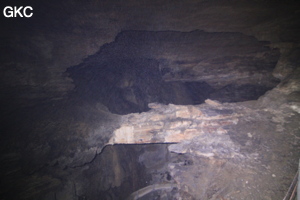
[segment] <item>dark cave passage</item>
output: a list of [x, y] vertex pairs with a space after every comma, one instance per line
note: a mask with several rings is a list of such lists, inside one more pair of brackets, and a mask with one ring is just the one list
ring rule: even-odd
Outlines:
[[[285, 199], [295, 182], [299, 165], [300, 143], [300, 8], [298, 1], [261, 0], [257, 1], [217, 1], [200, 0], [180, 1], [176, 0], [164, 1], [117, 1], [99, 0], [77, 1], [73, 0], [59, 1], [17, 1], [2, 2], [2, 9], [14, 13], [13, 17], [6, 18], [4, 12], [1, 20], [0, 97], [0, 162], [0, 200], [184, 200]], [[32, 7], [26, 13], [33, 13], [32, 17], [20, 16], [27, 6]]]
[[96, 64], [85, 68], [70, 70], [71, 75], [76, 85], [76, 93], [72, 95], [78, 95], [83, 101], [90, 102], [100, 102], [106, 106], [112, 113], [125, 114], [136, 112], [143, 112], [149, 110], [148, 103], [155, 102], [166, 104], [179, 104], [183, 105], [203, 103], [210, 93], [214, 91], [214, 89], [204, 82], [187, 82], [177, 81], [167, 82], [163, 80], [161, 72], [159, 70], [159, 64], [157, 61], [150, 59], [117, 59], [113, 60], [110, 60], [103, 64], [98, 65]]
[[[167, 149], [168, 144], [142, 144], [140, 145], [120, 145], [106, 146], [101, 154], [96, 157], [94, 161], [90, 164], [88, 169], [83, 172], [82, 176], [78, 178], [78, 187], [81, 188], [77, 195], [91, 200], [104, 199], [108, 200], [119, 199], [125, 199], [130, 196], [133, 192], [150, 185], [157, 183], [170, 182], [174, 182], [167, 169], [167, 163], [172, 159], [170, 154]], [[140, 195], [139, 199], [159, 199], [161, 193], [154, 193], [144, 196]]]
[[[167, 31], [163, 32], [133, 31], [119, 33], [114, 42], [103, 45], [96, 54], [88, 57], [81, 64], [68, 68], [67, 73], [73, 80], [75, 87], [74, 91], [70, 94], [70, 99], [78, 99], [86, 104], [103, 104], [111, 113], [124, 114], [149, 111], [148, 104], [153, 102], [165, 104], [188, 105], [202, 104], [206, 99], [213, 99], [222, 102], [234, 102], [255, 100], [278, 84], [278, 80], [272, 76], [272, 72], [279, 58], [279, 52], [264, 46], [265, 42], [260, 42], [253, 38], [237, 33], [207, 33], [200, 31], [195, 31], [187, 33]], [[90, 168], [85, 173], [81, 180], [87, 179], [87, 187], [81, 189], [88, 195], [88, 200], [99, 196], [103, 199], [125, 199], [133, 192], [150, 185], [165, 182], [172, 183], [172, 178], [167, 170], [167, 166], [172, 160], [176, 162], [188, 162], [178, 154], [174, 154], [172, 158], [167, 148], [168, 144], [149, 144], [147, 145], [121, 145], [107, 146], [99, 156], [90, 164]], [[159, 199], [166, 195], [163, 191], [152, 193], [138, 199]], [[170, 190], [167, 199], [172, 199]], [[180, 191], [172, 190], [174, 194]]]
[[[86, 102], [99, 102], [105, 105], [112, 113], [123, 114], [148, 111], [148, 103], [155, 102], [166, 104], [189, 105], [202, 104], [204, 100], [209, 98], [223, 102], [234, 102], [258, 99], [263, 94], [277, 85], [279, 81], [271, 75], [279, 57], [278, 51], [267, 48], [263, 42], [259, 42], [253, 38], [236, 33], [207, 33], [200, 31], [195, 31], [187, 33], [177, 32], [126, 31], [119, 34], [114, 42], [102, 46], [98, 53], [87, 58], [79, 65], [69, 68], [67, 72], [76, 86], [71, 98], [79, 98]], [[190, 68], [189, 72], [184, 68]], [[218, 37], [217, 42], [214, 37]], [[210, 70], [206, 69], [209, 65]]]
[[[94, 157], [97, 152], [94, 148], [107, 144], [114, 130], [118, 128], [120, 116], [111, 114], [125, 114], [149, 111], [148, 104], [155, 102], [165, 104], [190, 105], [201, 104], [208, 98], [224, 102], [233, 102], [255, 100], [278, 84], [278, 80], [272, 76], [272, 72], [279, 58], [278, 50], [266, 47], [265, 43], [239, 33], [208, 33], [201, 31], [195, 31], [187, 33], [170, 31], [162, 32], [136, 31], [127, 31], [119, 34], [114, 42], [102, 46], [96, 54], [88, 57], [81, 64], [69, 68], [66, 72], [73, 81], [75, 88], [66, 99], [55, 101], [45, 102], [18, 110], [11, 117], [2, 122], [2, 127], [7, 135], [7, 144], [0, 147], [8, 152], [16, 148], [20, 151], [4, 160], [8, 163], [18, 161], [26, 175], [20, 174], [23, 185], [30, 181], [33, 185], [42, 181], [34, 179], [36, 174], [42, 176], [50, 171], [49, 178], [40, 185], [47, 189], [42, 189], [34, 195], [41, 197], [51, 191], [49, 199], [63, 199], [66, 192], [74, 199], [109, 199], [114, 200], [126, 198], [133, 192], [150, 185], [165, 182], [172, 183], [173, 180], [166, 168], [171, 159], [184, 165], [192, 165], [181, 155], [175, 155], [171, 158], [166, 144], [130, 145], [124, 145], [106, 146], [102, 153]], [[171, 199], [164, 191], [151, 193], [143, 199], [151, 199], [166, 195]], [[7, 197], [21, 197], [7, 188]], [[10, 132], [16, 132], [23, 141], [10, 136]], [[60, 180], [60, 176], [71, 177], [73, 182], [67, 180]], [[11, 168], [9, 164], [4, 167], [5, 171]], [[19, 125], [23, 128], [19, 130], [15, 124]], [[29, 185], [26, 191], [31, 194]], [[174, 194], [182, 191], [172, 190]], [[28, 164], [24, 168], [23, 160]], [[8, 179], [11, 175], [2, 175]], [[27, 138], [27, 132], [32, 134]], [[65, 188], [62, 193], [62, 184]], [[69, 175], [70, 171], [75, 174]]]
[[[79, 198], [93, 200], [103, 199], [107, 200], [122, 199], [130, 200], [137, 199], [143, 200], [164, 199], [177, 199], [179, 195], [184, 198], [193, 200], [193, 197], [181, 189], [174, 187], [176, 182], [169, 171], [168, 164], [171, 163], [181, 163], [185, 166], [192, 166], [194, 161], [189, 156], [172, 153], [169, 152], [168, 148], [169, 144], [118, 144], [120, 145], [107, 146], [103, 149], [102, 153], [97, 156], [89, 166], [87, 170], [83, 170], [83, 173], [75, 181], [73, 190]], [[136, 191], [142, 191], [139, 193]]]
[[[107, 107], [110, 112], [118, 114], [125, 114], [149, 111], [148, 104], [155, 102], [165, 104], [190, 105], [201, 104], [208, 98], [222, 102], [238, 102], [258, 99], [263, 94], [277, 85], [279, 81], [272, 76], [272, 72], [279, 58], [279, 52], [264, 46], [265, 42], [260, 42], [253, 38], [237, 33], [208, 33], [197, 31], [187, 33], [177, 32], [170, 32], [127, 31], [119, 34], [114, 42], [102, 46], [96, 54], [88, 57], [81, 64], [68, 68], [67, 73], [73, 80], [75, 87], [69, 98], [78, 99], [82, 102], [93, 105], [100, 103]], [[172, 157], [167, 149], [168, 144], [149, 144], [147, 145], [121, 145], [107, 146], [99, 156], [90, 164], [89, 169], [85, 171], [79, 182], [82, 184], [86, 181], [85, 187], [81, 188], [84, 192], [81, 196], [90, 199], [124, 199], [134, 192], [149, 185], [164, 182], [172, 183], [172, 178], [167, 170], [168, 162], [182, 162], [192, 166], [191, 162], [186, 160], [180, 155], [175, 153]], [[137, 199], [159, 199], [163, 198], [172, 199], [170, 191], [168, 191], [169, 196], [162, 191], [153, 193]], [[180, 191], [172, 190], [174, 195]]]

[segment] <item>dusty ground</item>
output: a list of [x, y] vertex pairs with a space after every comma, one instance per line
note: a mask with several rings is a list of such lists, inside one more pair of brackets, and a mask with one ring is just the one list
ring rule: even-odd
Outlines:
[[[246, 102], [242, 103], [225, 105], [226, 108], [233, 108], [242, 116], [234, 127], [228, 131], [228, 135], [233, 142], [239, 149], [238, 154], [231, 158], [217, 157], [206, 158], [202, 156], [198, 156], [194, 153], [185, 154], [182, 159], [178, 159], [178, 156], [174, 156], [175, 159], [169, 165], [173, 178], [183, 186], [182, 189], [190, 193], [197, 199], [245, 199], [249, 200], [260, 199], [268, 200], [283, 199], [297, 171], [300, 152], [299, 151], [299, 138], [300, 134], [299, 125], [299, 103], [283, 100], [272, 105], [272, 102], [268, 106], [263, 108], [260, 106], [264, 100], [262, 97], [259, 101]], [[278, 95], [279, 91], [273, 90], [268, 96]], [[222, 149], [222, 146], [216, 147], [214, 149]], [[201, 145], [196, 146], [201, 149]]]

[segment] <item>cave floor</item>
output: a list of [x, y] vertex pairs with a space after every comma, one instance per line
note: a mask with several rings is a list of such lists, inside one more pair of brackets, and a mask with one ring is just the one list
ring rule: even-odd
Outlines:
[[[297, 172], [299, 157], [299, 116], [299, 104], [276, 89], [275, 89], [263, 97], [256, 101], [250, 101], [238, 103], [227, 103], [219, 104], [213, 101], [199, 106], [203, 110], [228, 112], [237, 114], [238, 121], [234, 124], [230, 126], [225, 126], [226, 132], [219, 134], [215, 132], [205, 133], [200, 137], [196, 137], [177, 144], [171, 144], [168, 148], [172, 152], [167, 164], [167, 169], [173, 179], [165, 182], [178, 183], [179, 187], [178, 193], [171, 198], [174, 199], [229, 199], [234, 200], [243, 199], [247, 200], [260, 199], [283, 199], [287, 192]], [[157, 113], [169, 113], [168, 108], [159, 108]], [[218, 118], [215, 122], [222, 124], [222, 115], [213, 117]], [[146, 196], [138, 199], [153, 199], [153, 197]], [[276, 97], [276, 101], [269, 101]]]
[[[300, 115], [299, 94], [295, 92], [286, 92], [279, 87], [270, 91], [258, 100], [235, 103], [219, 103], [215, 101], [208, 101], [203, 104], [191, 106], [167, 105], [157, 104], [158, 108], [142, 113], [134, 113], [122, 116], [111, 114], [105, 107], [79, 104], [75, 107], [63, 105], [52, 105], [46, 104], [39, 108], [29, 108], [30, 112], [22, 111], [28, 114], [27, 119], [20, 117], [19, 126], [11, 126], [8, 130], [19, 133], [18, 137], [7, 136], [2, 142], [2, 152], [8, 152], [1, 157], [3, 163], [1, 173], [2, 180], [9, 180], [2, 188], [3, 199], [9, 199], [13, 190], [13, 197], [20, 199], [76, 199], [80, 198], [97, 199], [103, 194], [103, 199], [122, 199], [141, 188], [155, 184], [178, 184], [178, 189], [167, 195], [170, 190], [154, 191], [137, 199], [220, 199], [224, 200], [245, 199], [283, 199], [297, 172], [300, 152], [300, 129], [299, 125]], [[194, 129], [202, 133], [198, 136], [185, 139], [179, 143], [163, 144], [165, 147], [158, 147], [164, 142], [156, 142], [157, 147], [147, 147], [131, 147], [135, 145], [113, 145], [102, 148], [107, 144], [115, 130], [126, 125], [130, 124], [135, 128], [136, 123], [142, 131], [144, 123], [148, 126], [145, 130], [151, 133], [151, 127], [155, 128], [154, 124], [159, 122], [164, 124], [161, 130], [163, 134], [189, 130], [193, 125], [181, 122], [186, 120], [190, 120], [195, 125]], [[185, 115], [183, 111], [188, 108], [192, 108], [193, 112], [198, 108], [205, 115], [198, 119], [189, 114], [190, 119], [183, 119]], [[176, 113], [183, 115], [176, 118]], [[201, 123], [206, 120], [207, 126]], [[175, 114], [175, 118], [169, 118]]]
[[[229, 131], [228, 135], [235, 145], [239, 146], [239, 150], [232, 157], [216, 156], [206, 156], [198, 152], [196, 148], [200, 149], [204, 147], [200, 145], [193, 147], [193, 152], [186, 153], [180, 160], [176, 155], [174, 160], [169, 166], [173, 178], [182, 185], [187, 186], [186, 190], [190, 193], [194, 194], [195, 199], [257, 199], [283, 199], [289, 188], [297, 171], [299, 156], [299, 114], [290, 110], [292, 105], [288, 103], [272, 109], [271, 107], [263, 109], [253, 107], [253, 102], [246, 102], [239, 104], [235, 104], [235, 108], [240, 108], [239, 114], [243, 115], [234, 128]], [[229, 150], [221, 146], [213, 148], [218, 151], [224, 151]]]

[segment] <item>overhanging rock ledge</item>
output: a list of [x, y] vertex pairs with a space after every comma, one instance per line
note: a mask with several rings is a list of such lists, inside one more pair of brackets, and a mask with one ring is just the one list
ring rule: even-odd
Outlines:
[[217, 151], [212, 144], [222, 144], [222, 147], [227, 146], [233, 150], [231, 153], [238, 150], [231, 141], [228, 135], [228, 130], [237, 123], [242, 114], [237, 112], [232, 108], [225, 106], [219, 102], [207, 99], [205, 104], [192, 106], [192, 105], [185, 106], [169, 104], [170, 105], [165, 105], [154, 103], [149, 103], [150, 111], [138, 114], [130, 114], [122, 116], [121, 126], [113, 132], [113, 135], [108, 144], [136, 144], [159, 143], [183, 143], [179, 145], [171, 145], [169, 150], [179, 153], [186, 153], [187, 149], [182, 147], [184, 146], [192, 140], [203, 143], [202, 148], [203, 151], [197, 151], [197, 154], [210, 157], [218, 154]]

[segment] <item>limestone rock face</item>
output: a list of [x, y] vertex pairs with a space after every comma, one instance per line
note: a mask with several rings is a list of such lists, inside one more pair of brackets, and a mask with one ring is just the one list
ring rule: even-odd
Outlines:
[[[170, 104], [166, 105], [154, 103], [148, 105], [152, 109], [147, 112], [125, 115], [121, 117], [120, 127], [115, 129], [109, 144], [169, 143], [168, 148], [170, 154], [167, 160], [168, 165], [167, 170], [171, 178], [166, 182], [176, 183], [180, 194], [186, 193], [193, 197], [207, 199], [223, 197], [240, 198], [251, 193], [255, 199], [260, 199], [266, 196], [265, 192], [256, 192], [257, 187], [272, 191], [274, 187], [279, 189], [283, 183], [284, 173], [292, 177], [293, 173], [289, 172], [288, 166], [284, 163], [285, 169], [281, 168], [276, 160], [283, 160], [288, 163], [294, 163], [296, 169], [298, 160], [292, 154], [287, 157], [288, 152], [297, 152], [290, 143], [297, 145], [298, 129], [294, 129], [299, 126], [299, 105], [295, 99], [288, 100], [291, 93], [285, 93], [278, 87], [265, 95], [257, 101], [251, 101], [239, 103], [223, 103], [207, 99], [204, 104], [184, 106]], [[281, 183], [265, 184], [265, 180], [271, 181], [276, 176]], [[266, 197], [273, 199], [278, 195], [275, 191]], [[275, 152], [269, 150], [274, 148]]]
[[[2, 183], [0, 189], [0, 199], [42, 200], [65, 199], [75, 200], [82, 199], [96, 200], [101, 199], [122, 200], [132, 196], [137, 197], [140, 190], [146, 199], [235, 199], [283, 199], [297, 170], [299, 162], [300, 80], [299, 60], [300, 54], [300, 9], [297, 1], [258, 0], [254, 1], [240, 0], [222, 1], [192, 0], [178, 1], [132, 0], [128, 1], [110, 0], [96, 0], [82, 1], [66, 0], [40, 1], [30, 0], [26, 3], [34, 8], [33, 18], [0, 18], [0, 69], [0, 176]], [[156, 190], [155, 186], [167, 187], [167, 192]], [[23, 1], [10, 1], [11, 5], [20, 5]], [[8, 2], [1, 2], [2, 10]]]
[[183, 106], [168, 104], [170, 105], [164, 105], [152, 103], [148, 106], [154, 109], [153, 110], [145, 113], [137, 114], [131, 114], [122, 116], [122, 122], [121, 127], [114, 131], [113, 135], [108, 144], [128, 144], [151, 143], [177, 143], [197, 138], [201, 138], [205, 135], [223, 135], [227, 133], [226, 128], [237, 123], [238, 121], [238, 115], [231, 110], [225, 109], [218, 109], [218, 106], [211, 109], [207, 105], [195, 106]]

